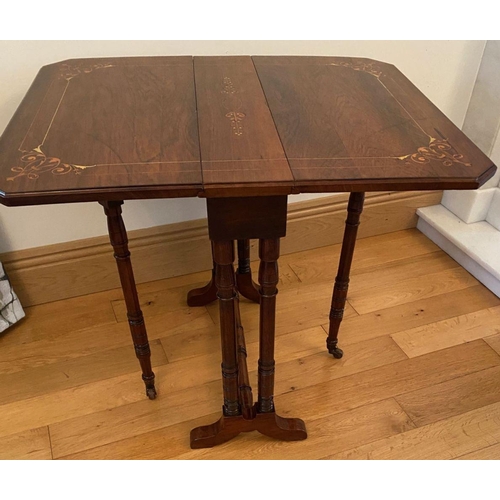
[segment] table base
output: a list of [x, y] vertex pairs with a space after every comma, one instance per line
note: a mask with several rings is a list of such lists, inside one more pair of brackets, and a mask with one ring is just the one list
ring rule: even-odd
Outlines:
[[[252, 389], [249, 382], [245, 337], [240, 315], [238, 293], [232, 301], [234, 306], [233, 310], [235, 326], [234, 335], [236, 339], [236, 371], [231, 374], [232, 382], [237, 381], [237, 388], [236, 403], [232, 407], [233, 415], [228, 415], [227, 397], [222, 410], [223, 415], [214, 423], [193, 429], [190, 434], [190, 445], [192, 449], [209, 448], [228, 441], [234, 438], [243, 432], [257, 431], [266, 436], [285, 441], [295, 441], [307, 439], [305, 424], [300, 418], [284, 418], [275, 413], [272, 391], [272, 383], [268, 388], [268, 392], [264, 395], [262, 389], [263, 383], [261, 378], [259, 389], [259, 402], [254, 404]], [[272, 366], [272, 377], [274, 380], [274, 360]], [[223, 371], [223, 377], [229, 375]], [[228, 380], [223, 380], [225, 386]], [[262, 368], [262, 362], [258, 366]], [[261, 410], [267, 408], [266, 412]]]
[[297, 441], [307, 439], [307, 434], [304, 422], [300, 419], [296, 418], [285, 418], [278, 415], [275, 412], [259, 413], [256, 403], [252, 408], [252, 418], [246, 418], [242, 415], [234, 416], [229, 416], [222, 415], [219, 420], [212, 424], [198, 427], [191, 430], [190, 437], [190, 445], [192, 449], [207, 448], [221, 444], [237, 437], [240, 433], [245, 432], [257, 431], [266, 436], [283, 441]]
[[[222, 359], [223, 414], [217, 422], [193, 429], [191, 433], [191, 448], [207, 448], [230, 440], [242, 432], [258, 431], [263, 434], [278, 439], [289, 441], [306, 439], [307, 435], [304, 422], [300, 419], [279, 417], [275, 412], [274, 399], [275, 362], [274, 357], [276, 298], [278, 280], [278, 264], [280, 241], [286, 232], [287, 196], [235, 198], [215, 198], [207, 200], [209, 234], [212, 244], [214, 267], [211, 283], [188, 294], [188, 303], [199, 305], [208, 303], [217, 298], [219, 303]], [[239, 302], [240, 294], [259, 303], [260, 312], [259, 335], [258, 390], [257, 401], [254, 405], [252, 390], [249, 382], [244, 332], [240, 317]], [[259, 239], [259, 288], [253, 283], [250, 267], [249, 239]], [[238, 271], [234, 271], [234, 240], [238, 241]]]

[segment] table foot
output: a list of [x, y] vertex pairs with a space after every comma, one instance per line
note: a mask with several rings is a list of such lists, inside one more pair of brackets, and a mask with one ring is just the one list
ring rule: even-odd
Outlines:
[[143, 377], [142, 377], [146, 387], [146, 394], [149, 399], [152, 400], [156, 399], [157, 395], [157, 392], [154, 383], [154, 375], [151, 379], [151, 377], [145, 377], [143, 374]]
[[152, 400], [156, 399], [157, 395], [157, 393], [155, 387], [151, 387], [153, 388], [146, 388], [146, 393], [149, 399]]
[[251, 273], [240, 274], [239, 269], [236, 273], [236, 286], [239, 294], [249, 300], [258, 304], [260, 301], [260, 296], [258, 287], [252, 279]]
[[187, 302], [188, 306], [193, 307], [199, 307], [207, 305], [213, 302], [217, 299], [217, 292], [214, 279], [212, 278], [208, 284], [203, 287], [193, 289], [188, 292], [187, 298]]
[[250, 419], [246, 419], [241, 415], [228, 417], [224, 415], [217, 421], [212, 424], [198, 427], [192, 430], [190, 434], [190, 445], [192, 449], [210, 448], [228, 441], [234, 438], [243, 432], [257, 431], [266, 436], [283, 441], [297, 441], [307, 439], [307, 434], [305, 424], [301, 419], [295, 418], [285, 418], [278, 415], [274, 412], [258, 413], [256, 404], [254, 407], [254, 417]]
[[[238, 256], [238, 267], [235, 274], [236, 288], [239, 294], [247, 299], [256, 303], [260, 302], [259, 286], [253, 281], [250, 266], [250, 244], [249, 240], [237, 240]], [[193, 307], [198, 307], [205, 306], [217, 300], [217, 289], [215, 283], [215, 261], [211, 277], [210, 283], [202, 287], [194, 289], [188, 292], [187, 299], [188, 306]]]
[[[199, 307], [207, 305], [217, 300], [217, 291], [214, 279], [211, 279], [209, 283], [203, 287], [190, 290], [187, 296], [187, 305], [191, 307]], [[242, 296], [253, 302], [258, 303], [260, 302], [260, 296], [257, 285], [253, 282], [251, 274], [240, 274], [235, 272], [236, 288], [241, 296]]]
[[338, 347], [338, 341], [331, 341], [327, 340], [327, 348], [329, 353], [333, 355], [333, 357], [337, 359], [341, 359], [343, 356], [343, 350]]
[[240, 295], [256, 303], [260, 303], [260, 298], [259, 287], [252, 279], [250, 264], [250, 239], [237, 240], [238, 262], [238, 266], [236, 274], [236, 285]]

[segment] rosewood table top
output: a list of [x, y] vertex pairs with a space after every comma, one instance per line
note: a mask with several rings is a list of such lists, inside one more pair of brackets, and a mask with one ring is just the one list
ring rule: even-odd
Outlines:
[[228, 197], [274, 195], [315, 192], [447, 189], [476, 189], [496, 172], [494, 164], [394, 66], [373, 60], [345, 57], [193, 57], [177, 56], [70, 60], [43, 66], [0, 140], [0, 202], [6, 205], [176, 197]]

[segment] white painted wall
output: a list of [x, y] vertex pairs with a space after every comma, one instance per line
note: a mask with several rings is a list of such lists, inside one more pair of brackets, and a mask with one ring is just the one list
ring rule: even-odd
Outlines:
[[[147, 55], [222, 55], [243, 54], [266, 55], [328, 55], [369, 57], [394, 64], [458, 126], [462, 126], [485, 45], [484, 41], [0, 41], [0, 133], [3, 131], [39, 69], [43, 65], [69, 58]], [[0, 252], [34, 247], [106, 234], [105, 220], [100, 206], [94, 203], [48, 206], [11, 208], [0, 206]], [[124, 216], [128, 230], [205, 217], [205, 201], [198, 199], [128, 201], [125, 205]], [[318, 195], [301, 195], [290, 198], [295, 202]]]

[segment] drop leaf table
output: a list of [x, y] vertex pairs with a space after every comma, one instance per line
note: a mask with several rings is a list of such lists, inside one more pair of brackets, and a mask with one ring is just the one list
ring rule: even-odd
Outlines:
[[[175, 56], [68, 60], [42, 67], [0, 140], [0, 203], [12, 206], [98, 201], [104, 208], [127, 308], [130, 329], [149, 398], [157, 397], [146, 330], [137, 294], [121, 209], [124, 199], [203, 197], [207, 200], [209, 235], [212, 242], [214, 269], [211, 283], [188, 294], [188, 305], [197, 306], [219, 299], [222, 359], [223, 411], [218, 422], [191, 430], [191, 447], [211, 447], [252, 429], [283, 441], [306, 439], [305, 424], [299, 419], [278, 417], [273, 401], [275, 316], [280, 239], [286, 234], [287, 196], [300, 193], [350, 192], [346, 225], [337, 278], [334, 285], [327, 348], [336, 359], [342, 356], [337, 339], [346, 299], [352, 258], [365, 192], [477, 188], [494, 174], [496, 166], [394, 66], [373, 60], [343, 57], [193, 57]], [[257, 398], [255, 404], [248, 378], [245, 343], [238, 303], [240, 294], [260, 304], [260, 325]], [[259, 286], [253, 283], [249, 266], [249, 239], [259, 239]], [[238, 253], [238, 270], [233, 268], [235, 240]]]

